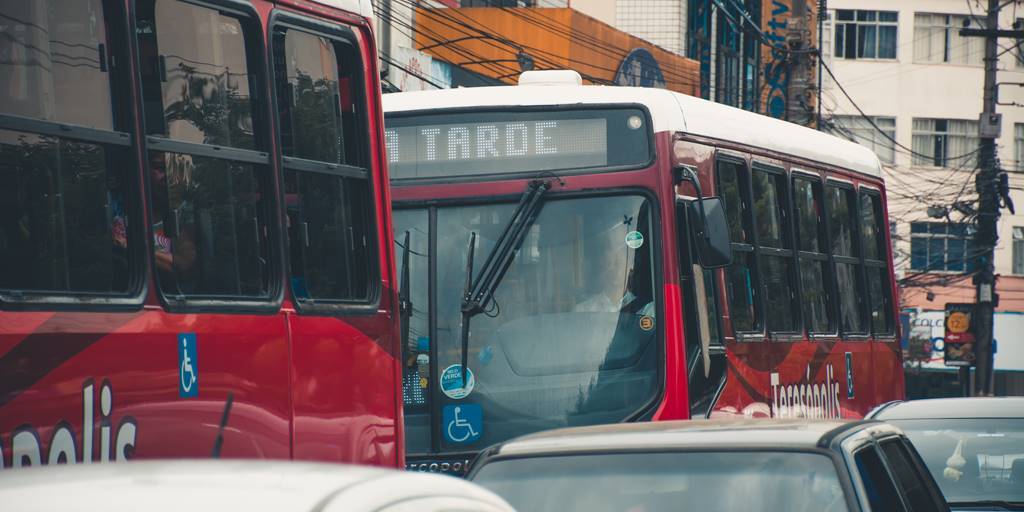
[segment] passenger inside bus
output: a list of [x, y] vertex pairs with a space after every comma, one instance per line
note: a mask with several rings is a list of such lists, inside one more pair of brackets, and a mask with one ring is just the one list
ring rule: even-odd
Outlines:
[[[175, 273], [188, 273], [194, 266], [196, 254], [195, 244], [190, 233], [176, 225], [172, 228], [169, 224], [174, 221], [169, 219], [170, 207], [168, 197], [169, 182], [167, 168], [167, 159], [170, 155], [163, 153], [151, 153], [149, 157], [152, 220], [154, 252], [157, 268], [161, 283], [171, 283]], [[176, 182], [182, 180], [185, 176], [175, 176]]]

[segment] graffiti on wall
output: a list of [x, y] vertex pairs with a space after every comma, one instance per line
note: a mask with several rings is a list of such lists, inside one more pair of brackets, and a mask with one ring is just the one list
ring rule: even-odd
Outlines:
[[[786, 117], [791, 74], [790, 55], [786, 50], [786, 39], [791, 27], [794, 1], [806, 1], [805, 25], [810, 31], [809, 39], [812, 47], [817, 47], [817, 3], [813, 0], [764, 0], [762, 4], [762, 28], [767, 40], [773, 46], [763, 45], [761, 57], [761, 78], [762, 90], [760, 111], [769, 116], [782, 119]], [[812, 66], [812, 76], [808, 77], [808, 83], [816, 86], [817, 66]]]

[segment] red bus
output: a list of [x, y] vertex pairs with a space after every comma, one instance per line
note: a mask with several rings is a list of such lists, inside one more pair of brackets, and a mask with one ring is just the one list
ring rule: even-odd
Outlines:
[[729, 415], [861, 418], [873, 405], [904, 396], [884, 183], [877, 157], [864, 147], [803, 127], [665, 90], [581, 85], [572, 72], [525, 73], [517, 86], [385, 94], [384, 107], [403, 323], [404, 395], [407, 469], [460, 472], [478, 449], [520, 434], [562, 426]]
[[403, 463], [397, 304], [378, 74], [368, 2], [357, 0], [24, 0], [0, 5], [0, 230], [0, 467], [166, 457], [248, 457], [332, 460], [398, 467]]

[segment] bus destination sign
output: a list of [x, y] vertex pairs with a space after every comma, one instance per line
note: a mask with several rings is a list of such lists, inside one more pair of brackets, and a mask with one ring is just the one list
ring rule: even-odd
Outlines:
[[394, 179], [440, 178], [495, 175], [581, 169], [618, 169], [646, 164], [650, 159], [650, 142], [646, 117], [641, 110], [632, 108], [563, 110], [515, 112], [462, 112], [434, 114], [387, 116], [385, 135], [390, 177]]
[[407, 170], [399, 175], [404, 178], [436, 176], [435, 170], [443, 169], [443, 175], [452, 175], [558, 169], [568, 167], [591, 167], [607, 165], [607, 128], [605, 119], [567, 119], [553, 120], [465, 123], [388, 128], [385, 133], [389, 164], [392, 169]]

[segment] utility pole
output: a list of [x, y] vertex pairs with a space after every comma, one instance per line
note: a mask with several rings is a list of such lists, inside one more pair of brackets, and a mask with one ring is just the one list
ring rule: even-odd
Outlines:
[[998, 18], [1000, 7], [999, 0], [989, 0], [985, 29], [962, 28], [961, 35], [985, 37], [985, 66], [983, 98], [983, 110], [979, 120], [979, 160], [980, 168], [976, 176], [976, 190], [979, 196], [979, 203], [975, 241], [979, 249], [978, 270], [973, 280], [976, 287], [976, 306], [972, 321], [975, 334], [976, 371], [973, 395], [978, 396], [993, 396], [994, 372], [994, 361], [992, 348], [994, 316], [994, 307], [997, 296], [995, 292], [994, 249], [998, 239], [997, 223], [999, 218], [999, 176], [1000, 172], [995, 141], [1001, 134], [1001, 116], [996, 111], [998, 96], [997, 84], [998, 36], [1016, 35], [1010, 31], [1000, 31]]
[[810, 28], [807, 24], [807, 0], [792, 0], [792, 9], [787, 28], [786, 37], [786, 43], [791, 51], [788, 56], [790, 69], [786, 104], [787, 110], [785, 118], [791, 122], [805, 126], [811, 125], [813, 121], [813, 113], [808, 111], [808, 103], [811, 69], [811, 65], [808, 51], [811, 47], [810, 40]]

